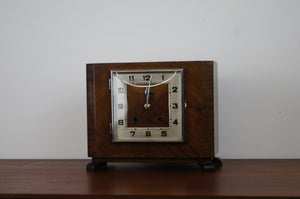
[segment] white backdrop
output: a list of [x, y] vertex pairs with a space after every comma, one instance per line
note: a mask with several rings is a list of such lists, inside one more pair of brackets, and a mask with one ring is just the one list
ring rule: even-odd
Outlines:
[[300, 158], [300, 87], [298, 78], [300, 74], [300, 1], [294, 0], [243, 0], [196, 1], [188, 0], [140, 0], [98, 1], [84, 0], [80, 1], [70, 0], [0, 0], [0, 158], [87, 158], [86, 113], [86, 84], [85, 63], [106, 62], [170, 61], [201, 60], [213, 60], [218, 63], [219, 73], [219, 156], [223, 158]]

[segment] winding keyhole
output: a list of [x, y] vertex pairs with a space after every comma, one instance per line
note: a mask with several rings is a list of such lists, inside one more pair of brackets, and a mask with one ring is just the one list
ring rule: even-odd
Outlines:
[[163, 117], [162, 116], [158, 116], [157, 119], [158, 122], [162, 122], [163, 121]]
[[133, 120], [136, 124], [139, 120], [139, 117], [135, 116], [134, 115]]

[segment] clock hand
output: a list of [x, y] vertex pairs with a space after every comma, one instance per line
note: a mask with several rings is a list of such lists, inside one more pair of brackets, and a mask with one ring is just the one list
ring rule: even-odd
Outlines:
[[151, 75], [150, 78], [148, 88], [147, 86], [145, 91], [146, 99], [146, 104], [144, 106], [145, 109], [149, 109], [151, 105], [149, 103], [150, 87], [150, 85], [152, 77]]

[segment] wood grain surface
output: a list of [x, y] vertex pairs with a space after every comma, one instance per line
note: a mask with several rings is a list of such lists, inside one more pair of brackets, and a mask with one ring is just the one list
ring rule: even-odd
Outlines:
[[248, 197], [246, 198], [264, 197], [269, 198], [296, 197], [300, 197], [300, 160], [224, 160], [224, 166], [215, 172], [202, 172], [193, 164], [184, 164], [180, 165], [166, 164], [157, 164], [113, 163], [109, 164], [107, 169], [99, 172], [86, 172], [85, 167], [89, 160], [0, 160], [0, 198], [111, 198], [210, 198], [214, 197], [239, 198]]
[[[128, 110], [128, 127], [169, 127], [169, 120], [168, 97], [168, 85], [166, 84], [160, 86], [151, 88], [149, 98], [149, 102], [158, 102], [150, 107], [147, 111], [144, 107], [145, 101], [145, 88], [139, 88], [131, 86], [127, 86]], [[162, 117], [161, 122], [156, 118]], [[138, 121], [135, 121], [134, 118], [138, 118]]]

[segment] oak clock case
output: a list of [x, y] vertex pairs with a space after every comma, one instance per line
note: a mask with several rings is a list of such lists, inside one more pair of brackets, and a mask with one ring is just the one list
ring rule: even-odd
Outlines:
[[93, 158], [87, 166], [87, 171], [93, 171], [104, 168], [108, 162], [149, 162], [198, 163], [204, 170], [212, 170], [222, 165], [220, 159], [216, 158], [218, 138], [217, 123], [217, 76], [216, 63], [212, 61], [191, 61], [187, 62], [151, 62], [129, 63], [109, 63], [87, 64], [87, 106], [88, 138], [88, 156]]

